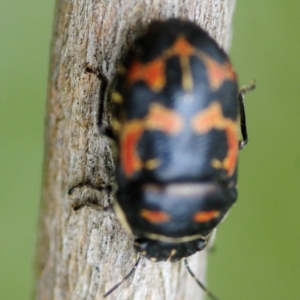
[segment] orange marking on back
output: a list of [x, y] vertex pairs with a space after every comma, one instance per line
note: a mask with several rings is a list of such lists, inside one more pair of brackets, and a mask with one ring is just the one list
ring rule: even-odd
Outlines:
[[144, 130], [142, 122], [143, 121], [135, 120], [134, 121], [130, 121], [126, 123], [122, 126], [121, 132], [120, 147], [120, 158], [122, 167], [124, 172], [126, 176], [131, 176], [135, 172], [142, 168], [142, 163], [138, 155], [137, 150], [137, 145], [140, 138]]
[[202, 211], [196, 212], [193, 216], [193, 218], [194, 222], [201, 223], [203, 223], [211, 221], [211, 220], [216, 218], [219, 217], [220, 213], [220, 212], [216, 210], [212, 210], [210, 211]]
[[183, 37], [179, 37], [172, 46], [168, 51], [167, 49], [168, 56], [174, 55], [175, 56], [188, 56], [192, 55], [195, 51], [195, 48]]
[[201, 134], [205, 134], [212, 129], [223, 130], [225, 131], [227, 142], [227, 152], [226, 156], [223, 161], [219, 161], [213, 158], [212, 165], [215, 167], [222, 168], [226, 170], [229, 176], [232, 176], [235, 170], [237, 160], [238, 150], [238, 127], [236, 122], [228, 118], [225, 118], [222, 112], [221, 105], [217, 102], [213, 102], [209, 107], [203, 110], [198, 113], [192, 118], [191, 123], [192, 128], [196, 133]]
[[132, 176], [134, 172], [141, 170], [142, 168], [153, 169], [159, 166], [160, 164], [159, 160], [154, 159], [149, 161], [143, 162], [139, 157], [137, 151], [138, 143], [142, 135], [145, 130], [157, 130], [169, 134], [176, 134], [180, 132], [184, 126], [184, 122], [179, 114], [178, 114], [158, 103], [152, 103], [149, 108], [149, 113], [143, 119], [137, 120], [131, 120], [119, 125], [120, 135], [120, 158], [123, 171], [126, 176]]
[[190, 92], [193, 88], [193, 80], [191, 71], [190, 67], [189, 56], [193, 55], [195, 53], [195, 49], [185, 38], [181, 36], [174, 43], [165, 53], [165, 57], [167, 58], [173, 56], [178, 56], [180, 61], [182, 72], [182, 86], [185, 92]]
[[228, 149], [226, 157], [223, 161], [223, 168], [227, 170], [229, 175], [232, 176], [235, 170], [236, 162], [239, 149], [238, 142], [238, 136], [236, 128], [236, 125], [232, 120], [227, 126], [225, 130], [228, 145]]
[[196, 133], [203, 134], [207, 133], [207, 132], [213, 128], [221, 127], [222, 128], [217, 128], [219, 129], [223, 129], [222, 127], [222, 123], [224, 118], [221, 109], [220, 104], [216, 102], [214, 102], [206, 109], [202, 110], [198, 113], [192, 118], [192, 127]]
[[201, 53], [201, 56], [202, 60], [206, 67], [207, 71], [208, 80], [210, 84], [213, 89], [217, 89], [222, 85], [225, 80], [229, 80], [234, 81], [236, 80], [236, 75], [232, 66], [229, 62], [226, 62], [222, 64], [217, 62], [217, 61], [208, 56], [207, 54]]
[[143, 81], [151, 88], [156, 91], [160, 91], [164, 86], [166, 81], [165, 74], [165, 64], [164, 59], [158, 58], [148, 63], [143, 64], [138, 61], [134, 61], [130, 67], [128, 71], [127, 80], [129, 84], [133, 84], [138, 81]]
[[174, 134], [179, 133], [182, 129], [184, 124], [182, 119], [181, 116], [172, 110], [167, 108], [162, 105], [157, 103], [154, 103], [150, 105], [150, 107], [149, 114], [146, 116], [145, 121], [145, 129], [156, 130], [158, 130], [164, 132], [168, 134]]
[[171, 219], [170, 215], [162, 211], [160, 211], [152, 210], [142, 209], [140, 213], [140, 216], [145, 219], [149, 222], [154, 223], [158, 223], [167, 222]]

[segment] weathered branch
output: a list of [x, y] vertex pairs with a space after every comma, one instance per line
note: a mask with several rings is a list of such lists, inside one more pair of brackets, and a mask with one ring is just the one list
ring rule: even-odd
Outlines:
[[[223, 48], [228, 49], [231, 37], [231, 23], [235, 0], [91, 0], [87, 1], [57, 0], [53, 37], [46, 117], [44, 171], [43, 187], [36, 264], [36, 278], [35, 299], [103, 299], [101, 295], [115, 284], [133, 267], [135, 256], [132, 246], [133, 239], [121, 227], [113, 213], [106, 211], [100, 212], [86, 207], [74, 213], [72, 206], [77, 202], [97, 198], [99, 203], [107, 205], [111, 200], [105, 192], [99, 193], [83, 188], [76, 191], [72, 197], [68, 196], [68, 190], [74, 185], [83, 181], [89, 181], [96, 185], [112, 185], [114, 171], [112, 142], [98, 133], [97, 122], [97, 114], [101, 81], [94, 75], [83, 71], [87, 67], [102, 74], [111, 82], [116, 70], [116, 64], [120, 56], [139, 32], [141, 27], [153, 19], [163, 19], [174, 17], [189, 19], [203, 26], [216, 38]], [[203, 293], [180, 263], [154, 263], [143, 259], [133, 277], [111, 295], [109, 299], [128, 299], [132, 300], [151, 299], [155, 300], [168, 299], [203, 299]], [[189, 258], [190, 266], [200, 279], [204, 281], [206, 250]]]

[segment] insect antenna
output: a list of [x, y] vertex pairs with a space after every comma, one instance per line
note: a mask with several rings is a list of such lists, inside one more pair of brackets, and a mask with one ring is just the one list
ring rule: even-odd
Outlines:
[[190, 268], [187, 260], [185, 257], [184, 262], [185, 266], [187, 269], [189, 273], [192, 277], [202, 289], [210, 298], [215, 300], [219, 300], [220, 299], [216, 296], [205, 287], [196, 277], [192, 270]]
[[107, 292], [103, 295], [103, 297], [107, 297], [108, 296], [114, 291], [130, 277], [131, 277], [136, 270], [140, 261], [141, 257], [139, 253], [138, 256], [138, 257], [136, 262], [131, 270], [123, 279]]

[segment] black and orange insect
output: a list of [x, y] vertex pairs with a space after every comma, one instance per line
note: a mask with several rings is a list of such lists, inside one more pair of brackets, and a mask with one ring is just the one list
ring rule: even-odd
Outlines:
[[[135, 237], [134, 247], [139, 254], [153, 261], [167, 261], [176, 262], [186, 258], [205, 248], [212, 233], [237, 199], [237, 171], [238, 151], [244, 147], [248, 140], [243, 100], [244, 92], [253, 88], [255, 84], [238, 91], [236, 74], [227, 55], [203, 29], [191, 22], [175, 19], [164, 21], [153, 21], [143, 35], [137, 39], [121, 61], [117, 74], [115, 87], [111, 94], [113, 105], [113, 114], [111, 135], [116, 143], [118, 150], [115, 175], [118, 188], [115, 195], [114, 209], [120, 221]], [[102, 120], [103, 105], [100, 109], [100, 124]], [[110, 294], [119, 284], [105, 295]], [[213, 299], [217, 298], [208, 292]], [[187, 265], [189, 273], [193, 274]]]

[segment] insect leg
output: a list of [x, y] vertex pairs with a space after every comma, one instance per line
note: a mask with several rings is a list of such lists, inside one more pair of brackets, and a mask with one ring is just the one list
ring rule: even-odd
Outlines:
[[[100, 187], [88, 182], [82, 182], [74, 186], [68, 191], [68, 195], [72, 195], [76, 189], [85, 187], [88, 188], [99, 191], [104, 191], [108, 193], [109, 194], [111, 193], [113, 189], [112, 186], [110, 186]], [[85, 203], [75, 206], [72, 208], [76, 211], [86, 206], [97, 210], [112, 210], [112, 206], [111, 204], [107, 206], [103, 206], [97, 203], [95, 203], [91, 201], [86, 201]]]
[[106, 76], [102, 74], [99, 70], [95, 70], [87, 65], [85, 67], [85, 72], [93, 74], [97, 76], [101, 83], [101, 86], [99, 92], [99, 107], [97, 121], [98, 119], [97, 124], [99, 128], [100, 133], [110, 138], [114, 137], [113, 136], [112, 128], [109, 126], [104, 124], [103, 120], [104, 114], [104, 109], [106, 102], [108, 90], [108, 82], [109, 82]]
[[244, 95], [249, 91], [253, 90], [255, 87], [256, 85], [254, 80], [250, 85], [246, 86], [245, 86], [239, 91], [238, 96], [239, 105], [240, 111], [240, 123], [242, 136], [242, 140], [240, 141], [239, 142], [239, 149], [242, 150], [248, 142], [248, 136], [246, 122], [246, 117], [244, 105]]

